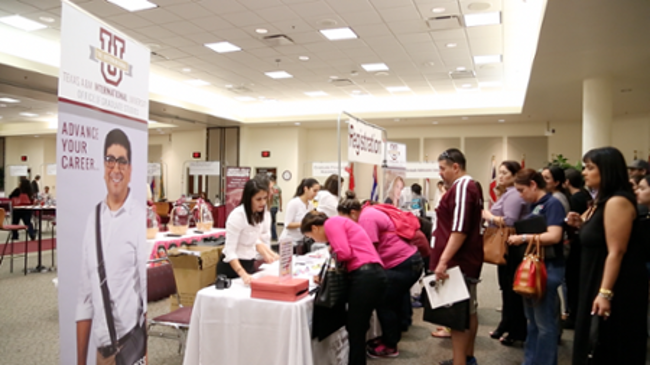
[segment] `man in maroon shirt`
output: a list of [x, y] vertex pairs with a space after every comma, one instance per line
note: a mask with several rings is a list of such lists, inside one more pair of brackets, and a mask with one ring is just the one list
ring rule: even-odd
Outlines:
[[457, 149], [448, 149], [438, 157], [441, 178], [449, 188], [447, 192], [441, 199], [437, 210], [437, 223], [434, 233], [435, 243], [431, 257], [430, 268], [436, 274], [436, 278], [443, 280], [448, 278], [447, 269], [458, 266], [466, 278], [470, 295], [470, 330], [460, 331], [452, 330], [451, 335], [452, 339], [453, 359], [441, 362], [440, 365], [477, 365], [474, 355], [474, 343], [478, 327], [476, 291], [476, 284], [480, 275], [483, 261], [483, 241], [481, 231], [481, 224], [483, 204], [483, 197], [479, 185], [465, 171], [466, 161], [464, 155]]

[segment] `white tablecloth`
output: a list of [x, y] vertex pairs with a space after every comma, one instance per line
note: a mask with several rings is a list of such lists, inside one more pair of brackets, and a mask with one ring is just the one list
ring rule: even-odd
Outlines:
[[286, 302], [263, 300], [250, 298], [251, 288], [245, 286], [240, 279], [235, 279], [230, 289], [220, 290], [209, 287], [198, 292], [193, 309], [184, 361], [184, 365], [206, 365], [211, 364], [248, 365], [252, 364], [277, 365], [294, 365], [347, 364], [348, 351], [347, 332], [343, 328], [323, 341], [311, 340], [310, 330], [313, 306], [313, 297], [309, 296], [297, 302]]

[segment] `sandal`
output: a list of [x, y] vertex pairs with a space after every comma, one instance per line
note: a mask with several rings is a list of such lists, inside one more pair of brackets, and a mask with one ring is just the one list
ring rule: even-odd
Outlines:
[[432, 336], [438, 338], [450, 338], [451, 336], [451, 330], [445, 327], [438, 327], [436, 331], [432, 332], [431, 333]]

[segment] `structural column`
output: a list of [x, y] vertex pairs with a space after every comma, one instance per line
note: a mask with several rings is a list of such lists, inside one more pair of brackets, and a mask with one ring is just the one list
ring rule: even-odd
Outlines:
[[612, 88], [611, 81], [607, 78], [593, 78], [583, 80], [583, 93], [582, 146], [583, 154], [594, 148], [609, 146], [611, 145], [611, 141], [613, 114]]

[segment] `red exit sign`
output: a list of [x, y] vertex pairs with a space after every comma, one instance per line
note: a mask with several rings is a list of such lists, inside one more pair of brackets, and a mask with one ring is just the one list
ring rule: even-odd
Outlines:
[[269, 158], [271, 156], [271, 152], [269, 151], [262, 151], [261, 153], [261, 157], [264, 158]]
[[201, 152], [193, 152], [192, 154], [192, 158], [196, 159], [200, 159], [201, 157]]

